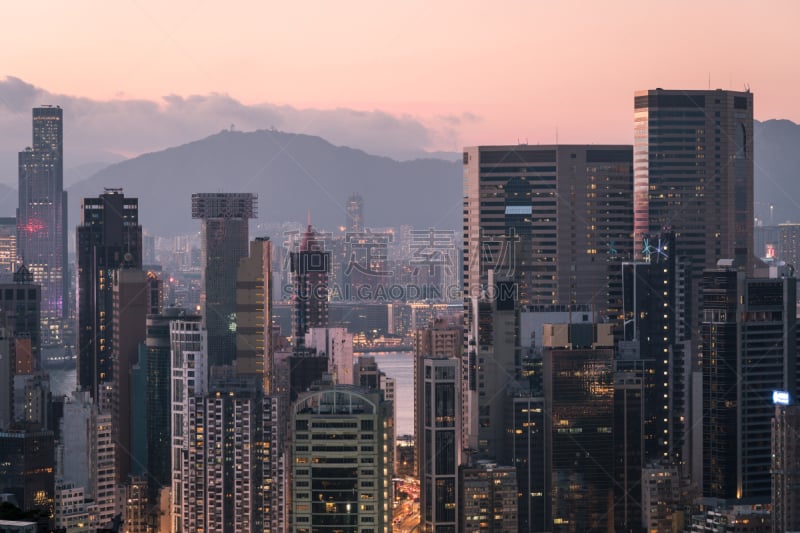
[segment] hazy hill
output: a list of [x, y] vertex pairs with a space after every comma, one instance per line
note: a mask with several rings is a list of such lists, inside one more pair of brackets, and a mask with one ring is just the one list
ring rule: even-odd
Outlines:
[[[69, 188], [71, 229], [79, 222], [80, 197], [98, 195], [106, 187], [124, 187], [126, 194], [140, 197], [141, 219], [146, 229], [155, 234], [168, 235], [199, 230], [199, 223], [190, 219], [190, 196], [192, 192], [239, 191], [258, 192], [260, 217], [264, 221], [303, 221], [309, 208], [315, 224], [333, 230], [345, 220], [342, 206], [349, 194], [359, 192], [364, 197], [366, 223], [373, 227], [407, 224], [420, 228], [432, 226], [460, 231], [462, 183], [460, 163], [432, 159], [401, 162], [330, 144], [321, 138], [273, 131], [259, 131], [254, 133], [224, 132], [196, 142], [127, 160], [108, 167]], [[768, 223], [769, 205], [775, 205], [773, 222], [800, 221], [800, 125], [787, 120], [769, 120], [755, 124], [755, 215]], [[17, 191], [0, 183], [0, 216], [14, 216], [17, 204]]]
[[433, 227], [460, 231], [462, 212], [462, 174], [460, 162], [431, 159], [400, 162], [344, 147], [337, 147], [318, 137], [263, 130], [249, 133], [226, 131], [192, 143], [141, 156], [112, 165], [69, 188], [71, 227], [79, 221], [80, 198], [99, 195], [105, 187], [123, 187], [125, 194], [139, 198], [140, 220], [146, 230], [161, 235], [199, 231], [199, 222], [191, 219], [190, 200], [192, 192], [256, 192], [259, 197], [259, 219], [263, 221], [304, 221], [309, 209], [315, 226], [332, 229], [344, 224], [345, 214], [343, 206], [351, 193], [359, 192], [364, 200], [364, 216], [368, 227], [410, 225], [421, 228]]
[[5, 217], [9, 217], [16, 216], [16, 211], [18, 203], [18, 194], [17, 189], [4, 184], [0, 182], [0, 216]]
[[788, 120], [770, 120], [763, 122], [756, 122], [754, 129], [755, 159], [755, 216], [769, 225], [769, 205], [775, 205], [773, 220], [775, 224], [787, 221], [800, 222], [800, 125]]

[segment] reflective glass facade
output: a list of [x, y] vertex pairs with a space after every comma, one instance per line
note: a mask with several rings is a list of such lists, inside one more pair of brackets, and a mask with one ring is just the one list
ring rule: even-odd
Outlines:
[[[634, 101], [634, 230], [637, 241], [645, 235], [671, 228], [692, 266], [692, 279], [700, 279], [704, 268], [714, 268], [718, 259], [736, 259], [738, 265], [752, 269], [754, 257], [753, 242], [753, 93], [717, 90], [697, 91], [656, 89], [636, 93]], [[691, 316], [699, 317], [699, 291], [695, 291]], [[692, 339], [696, 339], [696, 326], [694, 322]]]

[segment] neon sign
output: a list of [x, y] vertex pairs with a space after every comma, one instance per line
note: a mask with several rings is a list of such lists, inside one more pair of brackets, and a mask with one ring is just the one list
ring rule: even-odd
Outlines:
[[790, 397], [788, 392], [775, 390], [773, 393], [772, 399], [774, 404], [779, 405], [788, 405], [790, 402]]

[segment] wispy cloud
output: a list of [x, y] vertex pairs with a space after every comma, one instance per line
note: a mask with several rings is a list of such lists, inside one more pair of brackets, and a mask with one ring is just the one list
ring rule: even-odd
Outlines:
[[440, 116], [427, 120], [408, 115], [398, 115], [378, 110], [366, 111], [342, 108], [332, 109], [304, 109], [267, 103], [247, 105], [226, 94], [217, 93], [190, 96], [166, 95], [159, 101], [137, 100], [121, 100], [99, 101], [86, 98], [55, 94], [12, 76], [0, 81], [0, 120], [5, 125], [0, 132], [0, 182], [16, 184], [16, 154], [31, 142], [30, 116], [32, 107], [45, 104], [60, 105], [65, 111], [65, 166], [74, 175], [96, 168], [92, 163], [109, 162], [193, 141], [229, 128], [245, 131], [274, 128], [285, 131], [318, 135], [335, 144], [361, 149], [370, 153], [404, 159], [418, 156], [435, 146], [458, 146], [458, 127], [462, 122], [479, 120], [471, 114]]

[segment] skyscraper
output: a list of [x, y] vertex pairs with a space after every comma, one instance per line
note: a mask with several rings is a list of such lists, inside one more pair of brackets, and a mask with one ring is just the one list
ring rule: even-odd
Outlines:
[[366, 528], [375, 532], [386, 531], [391, 527], [391, 471], [393, 444], [389, 438], [391, 403], [384, 401], [380, 392], [369, 392], [350, 386], [337, 386], [332, 388], [302, 393], [291, 409], [293, 454], [292, 471], [293, 532], [335, 530], [344, 533], [355, 533]]
[[453, 357], [431, 355], [427, 356], [420, 355], [420, 359], [416, 364], [422, 366], [422, 372], [416, 377], [422, 380], [415, 385], [419, 405], [415, 422], [417, 439], [416, 444], [419, 450], [420, 510], [421, 531], [428, 533], [443, 531], [460, 531], [458, 507], [459, 482], [459, 467], [461, 463], [461, 390], [459, 360]]
[[499, 460], [498, 454], [506, 452], [507, 437], [506, 416], [510, 402], [510, 393], [518, 377], [519, 364], [518, 351], [519, 314], [513, 291], [514, 284], [509, 281], [495, 281], [489, 276], [492, 284], [498, 288], [493, 298], [487, 297], [472, 301], [470, 309], [473, 320], [470, 326], [468, 351], [462, 355], [462, 406], [466, 438], [465, 447]]
[[204, 524], [204, 504], [206, 496], [204, 473], [204, 462], [200, 461], [192, 465], [191, 460], [197, 460], [194, 450], [203, 451], [205, 440], [197, 430], [198, 424], [203, 428], [203, 419], [197, 420], [193, 417], [197, 409], [202, 407], [203, 398], [208, 392], [207, 340], [200, 317], [187, 317], [170, 321], [171, 377], [171, 462], [172, 482], [171, 511], [172, 531], [179, 532], [195, 531]]
[[33, 274], [35, 282], [42, 285], [42, 296], [41, 333], [44, 345], [53, 345], [62, 343], [62, 323], [67, 314], [68, 303], [67, 298], [67, 194], [63, 189], [63, 120], [62, 109], [57, 106], [43, 106], [33, 109], [33, 145], [19, 153], [19, 206], [17, 212], [17, 254]]
[[295, 345], [299, 348], [303, 346], [305, 341], [304, 337], [310, 328], [326, 328], [328, 324], [328, 276], [330, 271], [331, 255], [325, 248], [324, 242], [314, 230], [309, 222], [306, 231], [303, 235], [298, 250], [290, 254], [294, 289], [292, 297], [293, 301], [293, 313], [292, 334], [295, 339]]
[[746, 278], [743, 273], [729, 267], [705, 271], [703, 282], [703, 319], [701, 323], [703, 367], [703, 495], [718, 498], [746, 498], [763, 503], [769, 501], [771, 492], [770, 466], [770, 420], [774, 410], [772, 391], [789, 391], [793, 397], [797, 389], [796, 279], [792, 277], [770, 278]]
[[467, 533], [514, 533], [518, 532], [517, 487], [517, 471], [514, 467], [502, 466], [486, 461], [479, 461], [476, 465], [462, 466], [459, 470], [459, 503], [458, 507], [460, 527], [459, 531]]
[[146, 354], [146, 436], [147, 440], [146, 451], [146, 471], [148, 475], [148, 498], [151, 505], [155, 506], [158, 502], [160, 488], [171, 486], [170, 458], [171, 454], [170, 430], [171, 418], [171, 369], [170, 324], [177, 320], [200, 321], [200, 317], [189, 315], [185, 309], [167, 308], [162, 315], [147, 316]]
[[214, 369], [215, 376], [211, 377], [207, 394], [191, 398], [190, 417], [187, 428], [188, 446], [173, 452], [187, 458], [183, 463], [173, 467], [183, 481], [183, 504], [175, 522], [174, 531], [263, 531], [265, 520], [265, 493], [263, 480], [265, 464], [263, 454], [268, 451], [263, 440], [263, 397], [258, 376], [233, 376], [229, 367]]
[[775, 414], [772, 420], [772, 463], [771, 467], [772, 477], [773, 533], [800, 530], [800, 437], [800, 405], [791, 403], [793, 399], [787, 392], [786, 398], [779, 394], [775, 396]]
[[609, 324], [559, 324], [545, 326], [543, 367], [546, 417], [545, 422], [551, 442], [549, 447], [551, 458], [552, 532], [614, 531], [614, 451], [613, 418], [614, 400], [613, 343]]
[[97, 402], [100, 385], [113, 379], [112, 343], [114, 338], [112, 317], [113, 307], [113, 271], [122, 268], [141, 269], [142, 229], [138, 222], [138, 199], [125, 197], [121, 189], [107, 189], [98, 198], [84, 198], [82, 202], [82, 222], [77, 231], [78, 351], [78, 385], [89, 391]]
[[347, 232], [354, 233], [359, 233], [364, 232], [363, 203], [363, 198], [357, 193], [349, 196], [346, 206], [346, 222], [345, 227]]
[[632, 149], [626, 145], [560, 145], [538, 146], [468, 146], [464, 151], [464, 290], [467, 298], [477, 296], [486, 288], [489, 270], [494, 270], [497, 279], [510, 279], [518, 285], [519, 305], [542, 304], [589, 304], [603, 313], [609, 305], [608, 274], [618, 275], [611, 265], [614, 261], [631, 256], [633, 160]]
[[240, 260], [248, 256], [249, 234], [249, 219], [257, 217], [257, 195], [250, 193], [194, 193], [192, 197], [192, 218], [201, 219], [202, 261], [202, 280], [204, 295], [203, 315], [208, 335], [208, 366], [230, 365], [236, 356], [236, 278]]
[[686, 442], [685, 429], [689, 424], [687, 380], [691, 366], [689, 303], [691, 296], [688, 277], [688, 260], [680, 254], [674, 233], [661, 233], [642, 240], [649, 249], [644, 262], [626, 262], [622, 264], [624, 330], [620, 347], [631, 354], [631, 358], [640, 360], [647, 370], [644, 374], [644, 427], [645, 437], [644, 464], [666, 460], [688, 458], [684, 451]]
[[424, 372], [425, 364], [425, 358], [452, 358], [461, 359], [463, 340], [463, 325], [454, 323], [449, 323], [441, 319], [433, 319], [425, 329], [414, 329], [414, 382], [415, 386], [414, 403], [414, 414], [415, 418], [414, 435], [415, 444], [414, 451], [415, 456], [414, 461], [415, 469], [419, 468], [422, 459], [420, 455], [423, 425], [419, 425], [424, 418], [423, 386], [425, 382]]
[[[734, 258], [738, 268], [746, 267], [751, 273], [754, 264], [753, 93], [716, 90], [654, 90], [636, 92], [634, 99], [634, 167], [634, 231], [637, 242], [643, 235], [661, 232], [665, 227], [673, 230], [691, 264], [691, 279], [701, 279], [703, 269], [715, 268], [717, 259]], [[694, 317], [691, 331], [696, 332], [700, 302], [699, 291], [695, 292], [690, 316]]]
[[236, 361], [237, 371], [241, 373], [259, 374], [263, 379], [264, 392], [269, 395], [272, 391], [272, 376], [274, 369], [274, 352], [272, 334], [272, 300], [273, 296], [272, 275], [272, 244], [269, 238], [258, 238], [251, 242], [249, 256], [242, 259], [238, 269], [236, 284], [236, 316], [237, 320], [236, 339], [237, 348]]
[[112, 324], [113, 328], [112, 351], [113, 384], [111, 412], [115, 419], [114, 432], [118, 482], [125, 482], [131, 472], [134, 428], [134, 412], [132, 408], [132, 395], [133, 389], [131, 379], [132, 370], [138, 359], [139, 346], [146, 341], [146, 326], [148, 307], [148, 289], [149, 280], [145, 271], [130, 269], [119, 269], [112, 272]]

